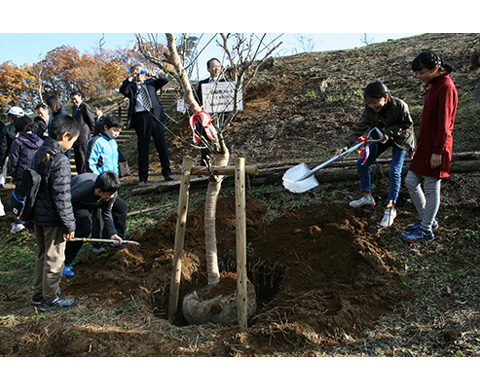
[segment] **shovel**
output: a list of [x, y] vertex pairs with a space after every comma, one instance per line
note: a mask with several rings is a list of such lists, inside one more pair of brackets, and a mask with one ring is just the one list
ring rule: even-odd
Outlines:
[[[303, 193], [319, 185], [319, 184], [314, 175], [318, 171], [346, 155], [358, 149], [366, 143], [373, 143], [378, 142], [384, 139], [382, 132], [376, 127], [375, 127], [369, 131], [366, 138], [358, 138], [363, 140], [362, 141], [343, 152], [339, 155], [337, 155], [310, 170], [304, 162], [287, 170], [282, 177], [284, 187], [291, 192], [296, 193]], [[378, 134], [380, 138], [375, 140], [369, 139], [371, 134], [374, 130]]]
[[[113, 243], [117, 242], [117, 240], [109, 239], [89, 238], [73, 238], [68, 240], [68, 241], [77, 242], [89, 242], [108, 243]], [[136, 241], [126, 240], [122, 240], [122, 245], [123, 243], [128, 244], [132, 244], [139, 245], [141, 244]]]

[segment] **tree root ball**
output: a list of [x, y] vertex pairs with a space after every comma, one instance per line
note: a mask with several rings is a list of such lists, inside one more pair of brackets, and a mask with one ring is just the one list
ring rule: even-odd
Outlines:
[[[238, 324], [237, 305], [237, 287], [236, 274], [230, 273], [222, 273], [219, 283], [205, 286], [186, 295], [183, 300], [182, 309], [184, 317], [189, 324], [202, 324], [210, 322], [229, 326]], [[256, 312], [256, 299], [255, 288], [251, 282], [247, 280], [247, 318], [250, 318]]]

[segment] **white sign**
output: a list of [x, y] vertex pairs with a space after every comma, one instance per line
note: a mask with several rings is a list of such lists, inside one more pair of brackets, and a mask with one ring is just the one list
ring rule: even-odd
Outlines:
[[186, 107], [184, 99], [178, 99], [177, 102], [177, 111], [183, 113], [183, 115], [186, 111]]
[[[206, 83], [202, 84], [202, 97], [204, 105], [203, 105], [205, 112], [212, 113], [231, 112], [234, 108], [234, 99], [236, 82], [219, 82], [215, 83]], [[243, 111], [243, 98], [242, 91], [240, 90], [237, 97], [237, 108], [239, 111]]]

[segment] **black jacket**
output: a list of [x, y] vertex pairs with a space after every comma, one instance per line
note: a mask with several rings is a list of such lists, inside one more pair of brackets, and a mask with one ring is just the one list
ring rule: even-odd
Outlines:
[[[157, 93], [158, 90], [168, 83], [168, 79], [163, 75], [159, 75], [156, 77], [145, 80], [145, 85], [147, 88], [148, 94], [152, 103], [152, 107], [153, 113], [157, 119], [163, 122], [166, 118], [163, 108], [159, 100]], [[127, 78], [122, 84], [119, 91], [126, 97], [129, 98], [129, 102], [127, 122], [127, 129], [130, 129], [132, 124], [132, 118], [135, 111], [136, 102], [138, 94], [138, 88], [135, 80], [131, 81]]]
[[86, 103], [82, 101], [79, 106], [72, 106], [72, 116], [78, 123], [80, 127], [80, 134], [76, 142], [78, 144], [87, 144], [95, 130], [95, 122], [93, 117], [93, 113], [90, 107]]
[[[75, 231], [75, 220], [72, 206], [70, 189], [71, 173], [70, 162], [58, 142], [48, 137], [34, 156], [30, 166], [40, 172], [42, 171], [42, 180], [33, 209], [34, 211], [34, 221], [36, 225], [47, 226], [62, 226], [65, 233], [70, 233]], [[51, 161], [45, 165], [45, 158], [47, 154], [51, 156]]]
[[13, 123], [5, 126], [0, 132], [0, 169], [2, 166], [5, 170], [6, 167], [3, 167], [6, 157], [8, 157], [10, 152], [11, 145], [16, 136], [16, 131]]
[[104, 223], [104, 230], [109, 238], [110, 237], [118, 232], [115, 230], [112, 214], [112, 208], [118, 194], [106, 201], [101, 198], [94, 198], [95, 181], [99, 175], [92, 173], [85, 173], [78, 175], [71, 180], [71, 194], [74, 213], [81, 209], [85, 209], [89, 211], [93, 214], [96, 208], [100, 208], [102, 215], [102, 219]]

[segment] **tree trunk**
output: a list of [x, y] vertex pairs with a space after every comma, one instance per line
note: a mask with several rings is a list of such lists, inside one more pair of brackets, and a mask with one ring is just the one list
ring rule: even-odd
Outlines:
[[[218, 196], [221, 188], [221, 184], [224, 176], [213, 176], [208, 185], [205, 203], [205, 232], [206, 258], [208, 281], [209, 285], [218, 283], [220, 279], [218, 264], [215, 224], [216, 220], [216, 209]], [[170, 33], [166, 33], [168, 47], [170, 54], [168, 60], [175, 68], [178, 74], [183, 89], [185, 94], [185, 102], [196, 112], [201, 111], [201, 107], [195, 99], [190, 82], [181, 61], [176, 48], [174, 35]], [[212, 123], [210, 130], [215, 139], [214, 141], [216, 148], [213, 155], [214, 165], [220, 166], [229, 164], [229, 151], [224, 142], [222, 137], [220, 137]]]
[[[220, 279], [220, 275], [218, 267], [218, 263], [216, 237], [216, 213], [217, 201], [221, 187], [222, 182], [225, 176], [215, 176], [210, 179], [208, 186], [205, 203], [205, 212], [204, 216], [205, 230], [205, 237], [206, 257], [208, 284], [210, 285], [218, 283]], [[215, 158], [215, 165], [222, 166], [228, 165], [229, 159], [229, 153], [227, 149], [225, 154], [218, 154]]]

